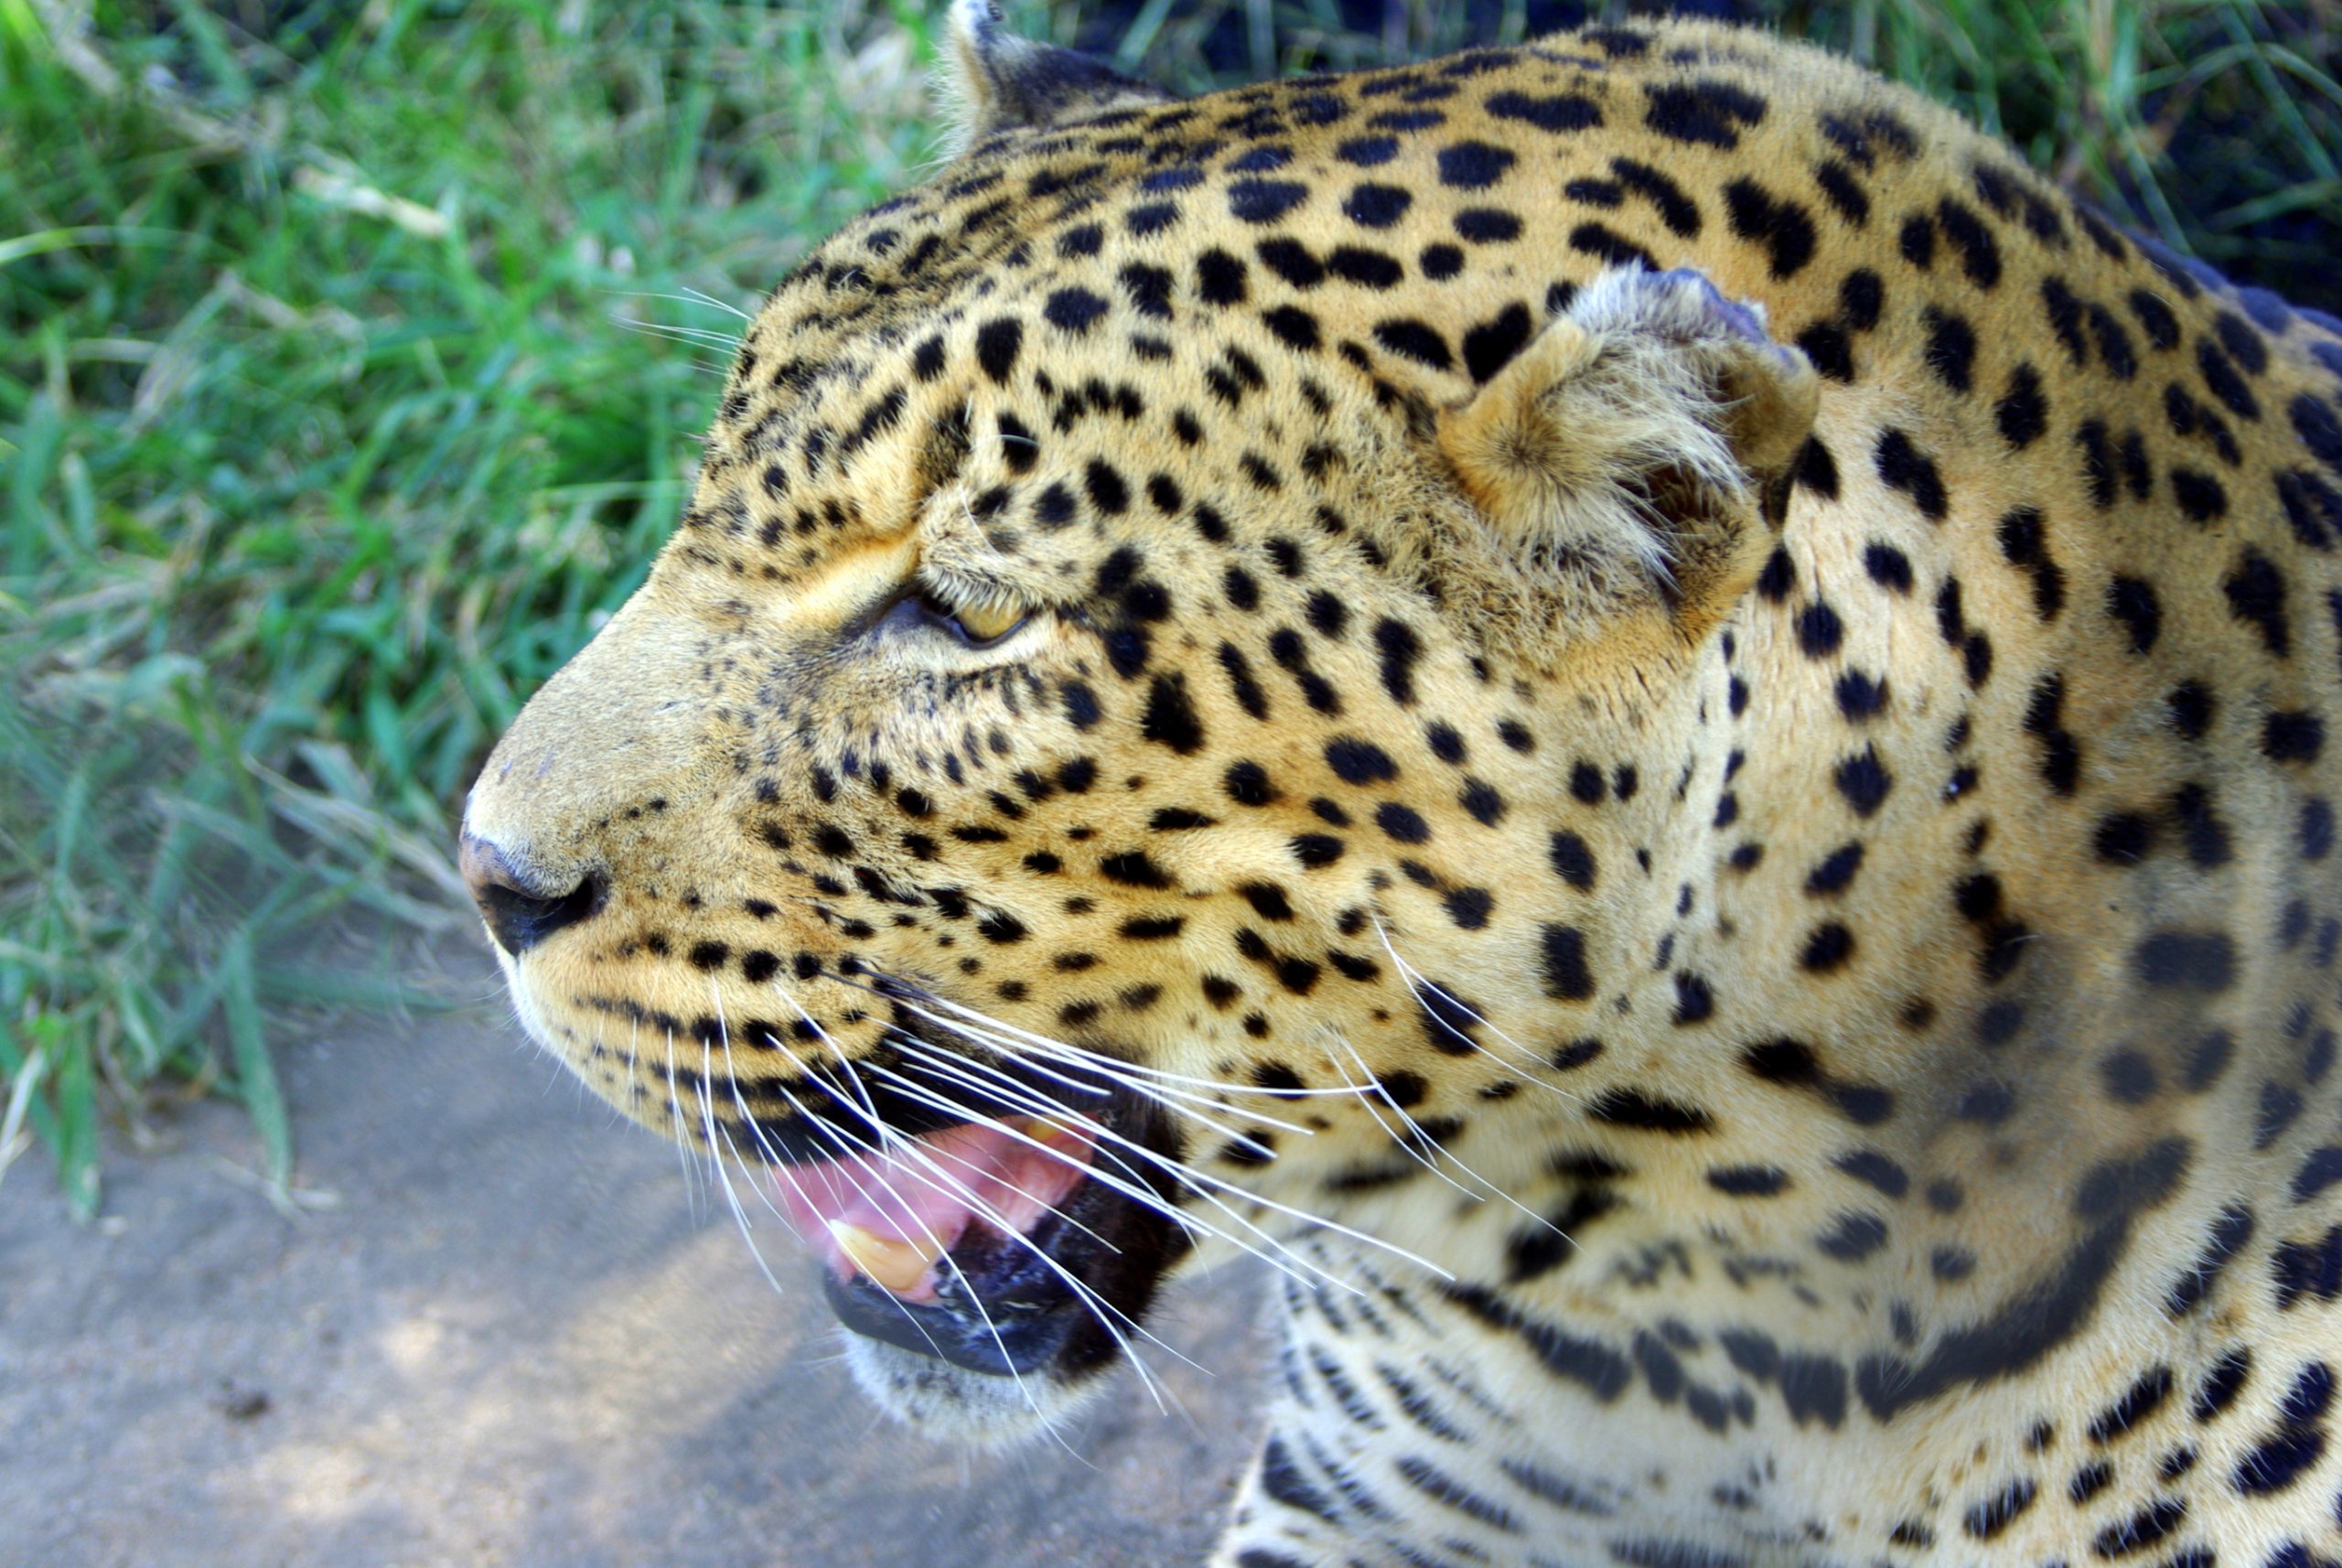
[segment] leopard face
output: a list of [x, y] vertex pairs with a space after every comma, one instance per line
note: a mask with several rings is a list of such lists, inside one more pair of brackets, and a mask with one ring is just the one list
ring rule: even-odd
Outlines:
[[2329, 715], [2342, 627], [2342, 330], [2123, 236], [1959, 121], [1819, 54], [1725, 28], [1602, 28], [1400, 70], [1279, 82], [1186, 102], [1004, 34], [984, 4], [954, 9], [970, 138], [948, 169], [833, 236], [772, 295], [740, 347], [685, 519], [641, 590], [515, 722], [471, 795], [462, 856], [527, 1028], [618, 1107], [736, 1170], [815, 1247], [865, 1389], [911, 1423], [978, 1439], [1033, 1430], [1105, 1385], [1167, 1277], [1218, 1253], [1256, 1252], [1284, 1276], [1284, 1379], [1221, 1562], [1535, 1562], [1554, 1542], [1626, 1563], [1960, 1558], [2334, 1549], [2337, 1471], [2325, 1430], [2342, 1265]]

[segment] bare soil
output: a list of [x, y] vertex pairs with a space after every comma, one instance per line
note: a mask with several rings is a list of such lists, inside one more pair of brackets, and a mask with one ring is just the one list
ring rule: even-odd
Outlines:
[[[1177, 1568], [1202, 1561], [1248, 1448], [1262, 1351], [1256, 1281], [1227, 1273], [1175, 1294], [1159, 1332], [1208, 1372], [1156, 1352], [1149, 1363], [1176, 1403], [1161, 1413], [1128, 1373], [1061, 1445], [971, 1455], [913, 1437], [874, 1414], [835, 1358], [837, 1331], [807, 1261], [762, 1204], [747, 1197], [768, 1283], [721, 1193], [662, 1140], [615, 1119], [487, 1003], [469, 1012], [409, 1020], [360, 1019], [284, 1053], [300, 1151], [295, 1187], [317, 1206], [288, 1218], [250, 1179], [260, 1152], [235, 1109], [201, 1102], [175, 1118], [165, 1150], [112, 1163], [104, 1220], [86, 1229], [69, 1219], [37, 1155], [19, 1161], [0, 1192], [0, 1564], [30, 1568], [401, 1568], [460, 1564], [564, 1568], [857, 1568], [884, 1564]], [[458, 978], [469, 995], [494, 995], [493, 971], [467, 954]]]

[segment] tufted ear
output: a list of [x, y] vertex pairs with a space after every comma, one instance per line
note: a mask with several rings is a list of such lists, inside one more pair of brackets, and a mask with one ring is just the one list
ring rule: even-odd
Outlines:
[[1587, 287], [1468, 401], [1437, 414], [1435, 440], [1509, 564], [1573, 614], [1598, 614], [1621, 603], [1658, 602], [1695, 625], [1720, 615], [1751, 581], [1784, 514], [1794, 465], [1819, 406], [1818, 377], [1804, 356], [1770, 339], [1759, 307], [1729, 301], [1697, 272], [1610, 272]]
[[1007, 32], [995, 0], [952, 0], [949, 19], [953, 85], [960, 106], [958, 129], [962, 146], [1001, 131], [1044, 126], [1055, 122], [1124, 107], [1146, 106], [1171, 101], [1173, 94], [1117, 72], [1091, 58], [1066, 49], [1017, 38]]

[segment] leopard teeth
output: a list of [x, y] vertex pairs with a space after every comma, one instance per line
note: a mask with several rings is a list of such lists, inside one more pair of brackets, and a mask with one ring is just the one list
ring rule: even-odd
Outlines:
[[828, 1221], [829, 1230], [851, 1265], [889, 1292], [901, 1295], [918, 1286], [932, 1262], [945, 1251], [940, 1242], [929, 1237], [901, 1239], [885, 1237], [842, 1219]]
[[1023, 1130], [1030, 1136], [1039, 1142], [1048, 1144], [1081, 1136], [1081, 1130], [1069, 1121], [1060, 1120], [1044, 1114], [1034, 1114], [1023, 1118]]

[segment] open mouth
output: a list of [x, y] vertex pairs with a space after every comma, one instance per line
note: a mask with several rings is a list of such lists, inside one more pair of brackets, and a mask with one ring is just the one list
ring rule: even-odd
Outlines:
[[886, 1149], [789, 1164], [774, 1173], [787, 1213], [822, 1258], [826, 1295], [844, 1326], [866, 1337], [978, 1373], [1016, 1378], [1040, 1371], [1065, 1378], [1102, 1368], [1144, 1316], [1167, 1267], [1189, 1243], [1184, 1229], [1170, 1216], [1162, 1164], [1148, 1155], [1156, 1119], [1115, 1100], [1079, 1117], [1005, 1114], [888, 1138]]

